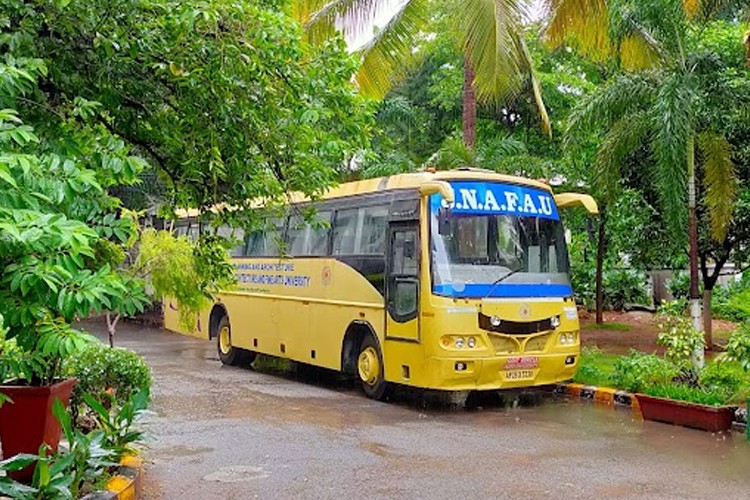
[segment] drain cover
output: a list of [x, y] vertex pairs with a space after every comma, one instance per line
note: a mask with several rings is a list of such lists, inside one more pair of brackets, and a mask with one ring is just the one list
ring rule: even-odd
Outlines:
[[215, 472], [204, 476], [204, 480], [208, 481], [232, 483], [237, 482], [250, 481], [258, 479], [265, 479], [269, 474], [260, 467], [242, 466], [228, 466], [221, 468]]

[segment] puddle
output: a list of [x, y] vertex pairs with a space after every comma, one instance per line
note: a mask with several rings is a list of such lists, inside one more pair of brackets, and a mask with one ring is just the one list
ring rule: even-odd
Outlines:
[[223, 467], [216, 471], [203, 477], [203, 480], [207, 481], [227, 483], [233, 483], [257, 480], [267, 478], [269, 474], [260, 467], [244, 466], [226, 466], [228, 467]]

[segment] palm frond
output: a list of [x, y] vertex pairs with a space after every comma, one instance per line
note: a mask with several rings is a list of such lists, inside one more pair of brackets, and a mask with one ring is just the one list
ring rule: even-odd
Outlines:
[[642, 144], [648, 140], [653, 127], [653, 119], [650, 113], [644, 110], [626, 114], [611, 126], [605, 135], [597, 151], [596, 160], [596, 169], [593, 179], [593, 184], [602, 195], [610, 199], [616, 196], [621, 178], [621, 167], [628, 157], [632, 153]]
[[740, 9], [747, 6], [746, 0], [683, 0], [683, 7], [689, 18], [696, 18], [703, 21], [707, 21], [721, 14], [724, 9], [733, 8]]
[[686, 12], [690, 17], [694, 17], [702, 11], [705, 0], [683, 0], [683, 6]]
[[695, 127], [694, 104], [696, 97], [690, 81], [685, 80], [682, 74], [667, 76], [660, 86], [654, 108], [654, 135], [653, 146], [655, 158], [655, 179], [661, 199], [662, 209], [670, 229], [678, 236], [685, 237], [687, 225], [687, 154], [688, 138], [694, 134]]
[[372, 39], [361, 49], [363, 60], [356, 77], [356, 81], [362, 93], [375, 98], [382, 98], [391, 87], [393, 83], [403, 77], [414, 65], [419, 59], [420, 53], [414, 53], [413, 48], [420, 33], [428, 21], [428, 10], [429, 0], [409, 0]]
[[524, 70], [528, 73], [532, 88], [534, 101], [540, 118], [540, 122], [543, 130], [551, 139], [552, 131], [551, 122], [543, 99], [541, 85], [535, 70], [531, 56], [526, 43], [522, 35], [519, 38], [522, 54], [522, 65]]
[[521, 19], [525, 10], [522, 0], [466, 0], [461, 2], [456, 2], [456, 25], [462, 39], [465, 56], [475, 70], [474, 84], [478, 101], [498, 103], [505, 98], [517, 95], [522, 88], [523, 82], [521, 66], [521, 49], [518, 35], [521, 30]]
[[733, 218], [734, 206], [737, 195], [737, 178], [732, 158], [732, 147], [724, 136], [710, 132], [703, 132], [698, 137], [698, 143], [703, 159], [703, 182], [705, 190], [704, 203], [709, 215], [711, 236], [717, 242], [723, 242]]
[[466, 146], [462, 138], [457, 136], [452, 136], [444, 140], [438, 151], [427, 160], [425, 166], [433, 166], [442, 169], [453, 169], [463, 167], [473, 167], [477, 166], [477, 156], [474, 150]]
[[647, 76], [639, 74], [619, 74], [604, 86], [581, 99], [570, 115], [565, 133], [565, 142], [569, 145], [576, 142], [578, 134], [585, 135], [585, 132], [594, 131], [600, 128], [608, 128], [626, 115], [641, 110], [647, 109], [653, 101], [655, 96], [655, 86], [653, 81]]
[[290, 8], [290, 13], [293, 18], [303, 26], [307, 25], [313, 15], [314, 14], [322, 9], [326, 4], [326, 0], [292, 0]]
[[661, 55], [658, 46], [654, 40], [641, 32], [638, 36], [632, 34], [625, 37], [620, 43], [620, 59], [622, 67], [629, 70], [646, 70], [656, 66], [660, 63]]
[[356, 38], [363, 34], [366, 30], [371, 29], [376, 18], [386, 9], [390, 7], [391, 2], [387, 0], [326, 0], [296, 0], [295, 3], [307, 3], [307, 5], [293, 6], [293, 11], [297, 8], [297, 15], [301, 17], [306, 13], [304, 26], [309, 38], [312, 43], [320, 43], [329, 37], [337, 29], [337, 23], [341, 25], [341, 30], [347, 38]]
[[568, 42], [575, 46], [579, 51], [597, 61], [603, 61], [612, 55], [612, 46], [609, 34], [609, 18], [606, 0], [546, 0], [546, 7], [549, 21], [544, 31], [547, 41], [551, 46], [556, 47]]

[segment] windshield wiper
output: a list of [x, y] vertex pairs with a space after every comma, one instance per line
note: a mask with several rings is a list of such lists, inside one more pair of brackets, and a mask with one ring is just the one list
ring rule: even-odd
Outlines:
[[509, 272], [497, 279], [490, 285], [491, 287], [488, 291], [486, 295], [484, 296], [485, 298], [489, 296], [496, 287], [501, 283], [513, 275], [521, 271], [523, 269], [518, 269], [509, 271]]

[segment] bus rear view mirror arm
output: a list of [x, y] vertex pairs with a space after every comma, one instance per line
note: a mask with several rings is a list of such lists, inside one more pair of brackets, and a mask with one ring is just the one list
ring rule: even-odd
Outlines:
[[436, 181], [424, 181], [419, 187], [420, 195], [427, 196], [434, 194], [440, 194], [444, 201], [451, 205], [454, 201], [454, 192], [450, 184], [444, 181]]
[[595, 215], [599, 214], [598, 206], [595, 200], [589, 195], [577, 193], [562, 193], [554, 195], [554, 199], [558, 208], [565, 208], [577, 205], [581, 205], [591, 214]]

